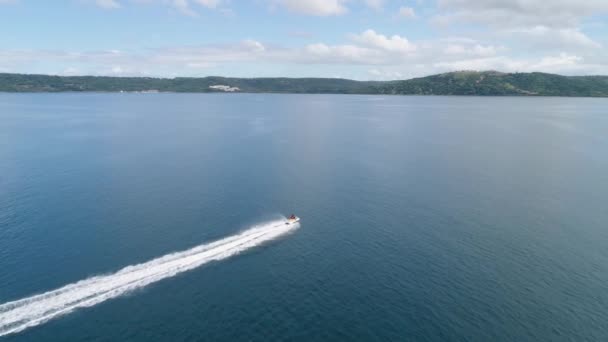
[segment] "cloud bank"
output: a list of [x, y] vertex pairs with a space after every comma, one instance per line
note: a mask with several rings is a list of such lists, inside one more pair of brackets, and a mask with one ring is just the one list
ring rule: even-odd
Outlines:
[[[0, 48], [0, 70], [7, 72], [32, 72], [32, 65], [43, 65], [40, 70], [45, 73], [66, 74], [178, 76], [199, 76], [213, 74], [242, 77], [242, 70], [255, 70], [249, 76], [279, 76], [267, 70], [289, 70], [288, 76], [327, 76], [327, 70], [340, 70], [343, 77], [362, 79], [383, 79], [406, 78], [462, 69], [516, 72], [540, 71], [564, 74], [608, 74], [608, 52], [603, 35], [590, 35], [585, 26], [591, 19], [608, 14], [608, 1], [538, 0], [438, 0], [434, 2], [421, 2], [424, 6], [409, 7], [410, 3], [385, 0], [254, 0], [253, 4], [272, 17], [290, 15], [304, 20], [308, 17], [335, 23], [341, 22], [358, 13], [383, 16], [394, 22], [392, 32], [368, 26], [362, 29], [344, 31], [340, 39], [325, 40], [322, 36], [303, 31], [292, 30], [284, 34], [284, 43], [252, 37], [215, 43], [204, 43], [185, 45], [168, 44], [156, 47], [102, 50], [68, 49], [28, 49]], [[211, 14], [232, 11], [237, 18], [231, 25], [239, 25], [239, 17], [248, 14], [235, 12], [235, 0], [86, 0], [109, 15], [142, 4], [164, 6], [178, 15], [184, 14], [184, 20], [200, 20], [201, 10]], [[431, 33], [422, 38], [408, 34], [414, 26]], [[0, 4], [23, 4], [16, 0], [0, 0]]]

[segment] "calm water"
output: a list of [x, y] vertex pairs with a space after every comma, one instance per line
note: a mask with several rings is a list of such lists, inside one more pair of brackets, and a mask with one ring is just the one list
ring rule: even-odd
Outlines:
[[215, 262], [120, 297], [0, 339], [8, 341], [466, 341], [608, 341], [608, 99], [336, 96], [331, 95], [175, 94], [1, 94], [0, 99], [0, 304], [22, 298], [236, 233], [251, 226], [295, 211], [302, 219], [302, 226], [292, 235], [224, 261]]

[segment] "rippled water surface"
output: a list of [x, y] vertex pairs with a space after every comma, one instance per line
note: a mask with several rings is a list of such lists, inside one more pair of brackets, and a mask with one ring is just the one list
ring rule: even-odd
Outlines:
[[288, 235], [224, 259], [212, 261], [22, 331], [0, 337], [7, 341], [452, 341], [607, 341], [608, 329], [608, 99], [551, 98], [399, 97], [328, 95], [204, 94], [0, 94], [0, 304], [26, 298], [98, 275], [112, 275], [119, 270], [242, 232], [294, 212], [302, 218], [301, 227]]

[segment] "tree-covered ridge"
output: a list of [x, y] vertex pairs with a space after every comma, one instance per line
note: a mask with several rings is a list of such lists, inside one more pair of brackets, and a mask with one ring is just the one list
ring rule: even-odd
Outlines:
[[209, 87], [219, 85], [224, 85], [237, 88], [243, 92], [310, 93], [377, 93], [377, 82], [362, 82], [344, 79], [326, 78], [227, 78], [223, 77], [183, 78], [116, 77], [94, 76], [58, 76], [15, 74], [0, 74], [0, 91], [9, 92], [64, 92], [68, 91], [127, 92], [155, 91], [164, 92], [211, 92], [222, 91]]
[[430, 95], [509, 95], [532, 96], [583, 96], [608, 97], [608, 76], [564, 76], [542, 73], [503, 73], [492, 71], [481, 72], [471, 71], [459, 71], [400, 81], [359, 81], [331, 78], [237, 78], [215, 77], [191, 78], [108, 77], [92, 76], [59, 76], [12, 74], [0, 74], [0, 91], [9, 92], [76, 92], [87, 91], [110, 92], [135, 92], [148, 91], [171, 92], [214, 92], [221, 91], [222, 87], [212, 87], [219, 85], [237, 89], [242, 92], [296, 93], [377, 94]]
[[381, 87], [381, 92], [391, 94], [460, 95], [511, 95], [564, 96], [608, 96], [608, 76], [565, 76], [543, 73], [503, 73], [492, 71], [482, 72], [460, 71], [401, 81], [393, 81]]

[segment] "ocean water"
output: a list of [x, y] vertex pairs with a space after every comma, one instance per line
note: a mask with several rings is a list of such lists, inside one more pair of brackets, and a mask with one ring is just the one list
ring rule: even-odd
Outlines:
[[[0, 338], [6, 341], [608, 341], [608, 99], [565, 98], [357, 96], [341, 95], [194, 94], [0, 94], [0, 304], [25, 299], [20, 324], [32, 325]], [[261, 229], [293, 212], [302, 218], [300, 227], [263, 244], [241, 245], [252, 226]], [[37, 325], [36, 310], [60, 310], [71, 300], [84, 300], [110, 297]], [[224, 238], [239, 243], [239, 250], [222, 243], [204, 258], [186, 260], [184, 252]], [[0, 306], [0, 328], [22, 304]], [[179, 271], [166, 269], [157, 261], [163, 256], [179, 261]], [[71, 284], [59, 298], [47, 293]]]

